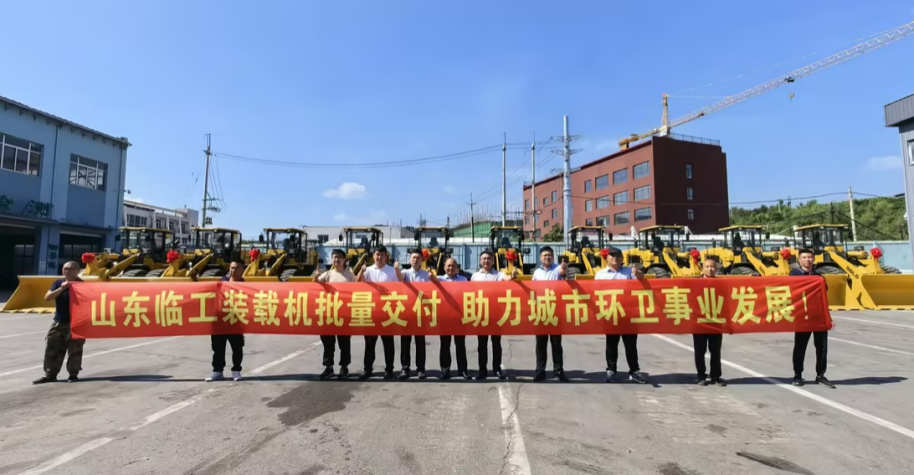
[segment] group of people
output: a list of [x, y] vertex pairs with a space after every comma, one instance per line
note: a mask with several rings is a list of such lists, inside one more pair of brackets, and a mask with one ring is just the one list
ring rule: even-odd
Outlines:
[[[446, 283], [467, 281], [454, 258], [447, 258], [442, 276], [422, 269], [423, 255], [417, 250], [410, 254], [410, 269], [401, 269], [398, 262], [389, 265], [389, 253], [384, 245], [373, 249], [374, 265], [362, 267], [356, 276], [346, 267], [346, 252], [337, 249], [331, 252], [331, 267], [324, 272], [314, 271], [314, 281], [325, 283], [368, 282], [427, 282]], [[78, 381], [84, 340], [70, 339], [69, 290], [70, 282], [79, 281], [79, 264], [69, 261], [63, 267], [64, 277], [54, 283], [44, 298], [57, 304], [54, 322], [48, 332], [44, 366], [45, 375], [33, 384], [55, 382], [67, 353], [68, 382]], [[400, 336], [401, 349], [399, 376], [394, 373], [395, 344], [393, 336], [370, 336], [365, 336], [365, 352], [359, 380], [367, 380], [373, 376], [377, 341], [381, 339], [384, 355], [384, 379], [407, 379], [411, 377], [411, 349], [414, 340], [416, 349], [416, 374], [419, 379], [427, 379], [425, 336]], [[726, 386], [721, 367], [722, 333], [693, 335], [697, 384]], [[805, 355], [809, 340], [813, 338], [816, 351], [816, 383], [835, 388], [825, 376], [828, 331], [796, 332], [793, 354], [794, 384], [802, 387]], [[606, 339], [606, 383], [617, 380], [618, 345], [622, 341], [628, 366], [628, 379], [645, 385], [648, 381], [640, 371], [636, 334], [607, 334]], [[244, 340], [244, 335], [211, 335], [213, 372], [205, 381], [224, 380], [226, 344], [232, 347], [232, 380], [241, 380]], [[340, 350], [338, 379], [348, 379], [351, 360], [351, 336], [321, 335], [324, 369], [320, 376], [321, 381], [334, 377], [335, 349]], [[561, 335], [537, 335], [535, 343], [536, 364], [534, 381], [546, 380], [547, 346], [551, 346], [554, 378], [566, 382]], [[457, 376], [468, 380], [474, 378], [469, 372], [465, 336], [444, 336], [440, 337], [440, 379], [451, 379], [451, 340], [456, 348]], [[489, 376], [488, 347], [491, 338], [493, 375], [499, 379], [507, 379], [502, 364], [501, 335], [478, 335], [478, 369], [475, 380], [484, 380]], [[608, 265], [596, 273], [594, 280], [625, 280], [646, 278], [640, 269], [625, 266], [622, 250], [609, 248]], [[541, 248], [539, 265], [531, 276], [534, 281], [565, 280], [567, 275], [567, 263], [556, 263], [553, 250], [549, 246]], [[491, 249], [480, 253], [480, 268], [471, 275], [470, 281], [483, 282], [514, 280], [519, 273], [506, 274], [495, 268], [496, 255]], [[799, 267], [790, 272], [791, 276], [817, 275], [814, 269], [814, 253], [805, 249], [799, 252]], [[234, 261], [223, 280], [243, 282], [243, 264]], [[707, 258], [702, 264], [702, 278], [715, 278], [719, 270], [718, 262]], [[705, 364], [705, 354], [710, 351], [710, 375]]]

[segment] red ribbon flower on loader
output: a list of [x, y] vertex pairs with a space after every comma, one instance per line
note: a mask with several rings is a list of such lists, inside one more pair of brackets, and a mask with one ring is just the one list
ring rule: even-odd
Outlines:
[[421, 255], [422, 255], [423, 260], [428, 260], [430, 256], [430, 253], [428, 249], [422, 249]]
[[93, 253], [88, 252], [82, 254], [81, 259], [82, 263], [87, 264], [94, 262], [96, 259], [96, 255]]
[[255, 248], [250, 250], [249, 254], [251, 261], [254, 261], [259, 259], [260, 254], [260, 250]]
[[790, 249], [786, 248], [785, 248], [780, 251], [780, 255], [783, 259], [787, 260], [791, 256], [791, 252]]
[[699, 251], [697, 249], [693, 248], [690, 252], [691, 257], [695, 263], [699, 263], [701, 255]]
[[167, 253], [166, 258], [166, 262], [170, 264], [171, 263], [179, 259], [180, 255], [178, 251], [174, 250], [171, 250]]
[[883, 255], [883, 253], [881, 249], [877, 247], [874, 247], [871, 251], [870, 253], [874, 259], [880, 259]]
[[603, 250], [602, 248], [600, 254], [603, 259], [607, 259], [609, 255], [609, 249], [604, 248]]
[[517, 255], [516, 251], [512, 249], [513, 250], [508, 250], [506, 253], [506, 259], [509, 261], [515, 261], [517, 257]]

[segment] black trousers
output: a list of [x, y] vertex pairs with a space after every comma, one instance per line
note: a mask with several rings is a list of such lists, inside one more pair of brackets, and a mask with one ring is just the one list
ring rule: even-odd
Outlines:
[[711, 359], [711, 371], [710, 376], [713, 381], [722, 376], [721, 361], [722, 334], [693, 334], [695, 364], [698, 376], [701, 380], [707, 378], [705, 359], [705, 355], [706, 351], [710, 351]]
[[244, 335], [211, 335], [211, 343], [213, 354], [212, 364], [214, 372], [222, 372], [226, 364], [225, 356], [226, 348], [226, 343], [230, 344], [232, 352], [232, 371], [241, 371], [242, 367], [244, 341]]
[[[467, 372], [468, 366], [466, 348], [466, 336], [453, 336], [456, 349], [456, 359], [458, 372]], [[440, 347], [439, 362], [442, 370], [449, 369], [451, 365], [451, 358], [450, 347], [452, 336], [442, 335], [440, 338]]]
[[799, 332], [795, 333], [795, 342], [793, 354], [793, 365], [795, 375], [801, 375], [804, 369], [804, 363], [806, 351], [810, 337], [813, 336], [814, 344], [816, 352], [816, 372], [817, 376], [824, 376], [827, 366], [827, 341], [828, 331], [818, 331], [816, 332]]
[[339, 364], [341, 367], [348, 366], [351, 362], [351, 336], [320, 335], [320, 339], [323, 345], [323, 357], [322, 361], [324, 366], [333, 366], [334, 362], [335, 347], [338, 343], [340, 351], [340, 359]]
[[637, 346], [637, 334], [629, 334], [625, 335], [606, 335], [606, 354], [607, 370], [617, 372], [618, 349], [618, 345], [621, 338], [624, 345], [626, 358], [629, 368], [629, 373], [640, 371]]
[[425, 336], [401, 336], [400, 339], [401, 351], [400, 355], [401, 369], [406, 370], [410, 369], [411, 359], [411, 342], [414, 337], [415, 339], [416, 351], [416, 365], [417, 371], [424, 372], [426, 368], [426, 347]]
[[[393, 336], [381, 336], [384, 354], [385, 364], [385, 372], [392, 372], [394, 367], [395, 349]], [[375, 359], [375, 352], [376, 344], [378, 340], [379, 336], [365, 336], [365, 347], [364, 366], [365, 370], [370, 370], [373, 366]]]
[[[488, 359], [488, 345], [489, 335], [477, 335], [478, 343], [478, 355], [479, 371], [484, 373], [487, 369]], [[493, 357], [492, 366], [493, 370], [501, 370], [502, 356], [501, 335], [491, 335], [492, 345], [492, 351]]]
[[545, 371], [548, 358], [547, 355], [547, 342], [551, 343], [553, 366], [554, 371], [563, 371], [563, 360], [562, 335], [535, 335], [536, 372], [541, 372]]

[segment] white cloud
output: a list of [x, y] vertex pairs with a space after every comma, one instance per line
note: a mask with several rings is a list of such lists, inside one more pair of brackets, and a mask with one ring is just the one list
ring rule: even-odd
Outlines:
[[361, 184], [352, 182], [344, 182], [338, 188], [325, 190], [322, 195], [327, 198], [333, 198], [345, 200], [357, 200], [362, 199], [368, 196], [367, 190], [365, 186]]
[[866, 166], [867, 169], [873, 171], [884, 171], [898, 169], [902, 168], [902, 159], [898, 156], [887, 156], [883, 157], [877, 157], [871, 158], [867, 161]]
[[454, 187], [445, 185], [442, 189], [442, 191], [446, 194], [451, 195], [455, 194], [456, 191]]

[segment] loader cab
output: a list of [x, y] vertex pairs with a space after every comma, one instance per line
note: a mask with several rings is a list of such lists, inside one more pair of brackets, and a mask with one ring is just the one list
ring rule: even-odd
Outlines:
[[578, 274], [593, 275], [596, 271], [604, 266], [603, 260], [600, 253], [606, 247], [607, 241], [604, 229], [599, 226], [575, 226], [568, 231], [570, 246], [560, 257], [560, 261], [568, 262], [570, 274]]
[[524, 248], [523, 245], [524, 234], [521, 228], [516, 226], [494, 226], [490, 229], [489, 244], [489, 248], [496, 252], [496, 268], [503, 272], [516, 266], [523, 275], [532, 274], [535, 264], [525, 264], [522, 255], [526, 255], [530, 252], [529, 248]]
[[761, 252], [765, 242], [768, 238], [768, 235], [764, 233], [764, 226], [751, 226], [746, 225], [742, 226], [735, 226], [719, 229], [723, 236], [723, 247], [732, 249], [735, 254], [741, 254], [744, 248], [748, 248], [757, 252]]
[[307, 238], [307, 234], [302, 230], [294, 228], [266, 228], [261, 236], [261, 242], [266, 245], [268, 258], [272, 259], [281, 254], [287, 254], [287, 260], [291, 259], [292, 263], [297, 262], [301, 262], [305, 260], [304, 250]]
[[585, 249], [596, 249], [598, 252], [606, 246], [606, 237], [604, 229], [598, 226], [578, 226], [569, 229], [569, 238], [573, 252], [578, 253]]
[[[193, 228], [194, 239], [194, 243], [197, 253], [212, 253], [214, 258], [223, 262], [226, 269], [228, 268], [228, 263], [232, 260], [240, 260], [241, 240], [241, 233], [237, 230], [222, 228]], [[220, 262], [220, 267], [224, 265]]]
[[350, 269], [353, 273], [357, 273], [363, 266], [369, 266], [374, 263], [373, 259], [372, 250], [382, 244], [383, 240], [383, 232], [376, 228], [370, 227], [348, 227], [343, 229], [339, 237], [340, 241], [344, 242], [347, 254], [347, 261]]
[[639, 232], [639, 236], [638, 247], [643, 250], [650, 250], [657, 254], [661, 253], [668, 250], [678, 253], [682, 249], [682, 245], [684, 234], [684, 226], [670, 226], [658, 225], [642, 228]]
[[811, 249], [817, 254], [821, 254], [825, 252], [832, 252], [843, 253], [847, 247], [846, 243], [847, 225], [811, 225], [797, 228], [799, 236], [799, 240], [805, 248]]
[[433, 269], [439, 274], [444, 273], [444, 261], [452, 255], [453, 249], [448, 247], [449, 241], [451, 234], [449, 229], [445, 227], [429, 227], [421, 226], [416, 228], [415, 233], [415, 246], [408, 249], [409, 254], [418, 250], [421, 254], [424, 250], [427, 256], [423, 261], [422, 267], [426, 270]]
[[127, 256], [135, 254], [139, 254], [142, 256], [148, 256], [156, 262], [165, 262], [166, 252], [175, 246], [174, 235], [170, 230], [140, 227], [121, 227], [119, 236], [123, 247], [122, 255]]

